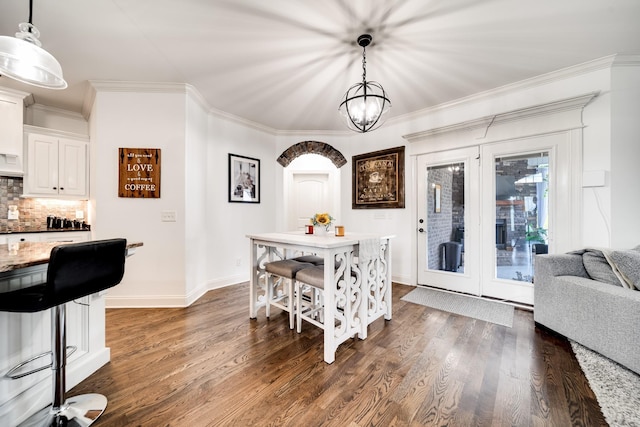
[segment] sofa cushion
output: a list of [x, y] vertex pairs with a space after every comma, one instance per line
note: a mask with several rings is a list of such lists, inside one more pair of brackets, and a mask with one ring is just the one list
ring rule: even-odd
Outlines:
[[593, 249], [590, 249], [583, 251], [582, 256], [585, 269], [591, 278], [598, 281], [618, 286], [624, 287], [623, 283], [618, 279], [604, 253], [600, 250]]
[[623, 286], [631, 289], [640, 290], [640, 250], [636, 250], [640, 247], [637, 247], [631, 250], [615, 250], [607, 251], [604, 253], [608, 261], [612, 268], [613, 273], [617, 275], [617, 276], [622, 279]]

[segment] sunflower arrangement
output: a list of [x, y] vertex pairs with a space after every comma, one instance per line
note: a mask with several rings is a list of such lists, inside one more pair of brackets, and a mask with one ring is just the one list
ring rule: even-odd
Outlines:
[[323, 226], [328, 231], [329, 228], [335, 218], [333, 218], [330, 214], [325, 212], [326, 213], [316, 213], [311, 219], [311, 223], [315, 226]]

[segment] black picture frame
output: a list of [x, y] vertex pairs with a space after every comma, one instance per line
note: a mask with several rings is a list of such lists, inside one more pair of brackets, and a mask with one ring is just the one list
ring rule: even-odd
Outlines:
[[231, 203], [260, 203], [260, 189], [261, 185], [260, 176], [260, 159], [229, 153], [228, 158], [228, 201]]
[[352, 183], [352, 209], [405, 208], [405, 190], [404, 186], [405, 170], [405, 146], [387, 149], [353, 156]]

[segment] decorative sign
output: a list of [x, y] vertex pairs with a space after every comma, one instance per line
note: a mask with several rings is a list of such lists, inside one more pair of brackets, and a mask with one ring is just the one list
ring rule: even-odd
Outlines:
[[127, 148], [119, 148], [119, 177], [118, 196], [129, 198], [160, 198], [161, 154], [161, 149]]
[[401, 208], [405, 208], [404, 185], [404, 146], [353, 156], [352, 193], [352, 209], [358, 209]]

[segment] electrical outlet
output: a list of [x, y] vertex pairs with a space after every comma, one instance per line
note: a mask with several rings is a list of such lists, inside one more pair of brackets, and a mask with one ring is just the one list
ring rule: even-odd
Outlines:
[[10, 205], [8, 211], [8, 220], [18, 220], [19, 218], [19, 212], [16, 205]]
[[242, 262], [242, 259], [241, 258], [237, 258], [236, 261], [236, 266], [241, 266]]
[[81, 220], [79, 219], [84, 219], [84, 211], [82, 210], [77, 210], [76, 209], [75, 214], [76, 219]]
[[161, 221], [164, 222], [176, 222], [177, 218], [177, 216], [176, 211], [162, 211], [161, 214]]

